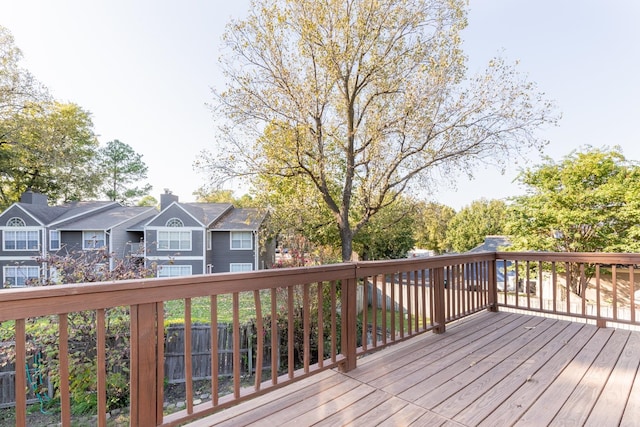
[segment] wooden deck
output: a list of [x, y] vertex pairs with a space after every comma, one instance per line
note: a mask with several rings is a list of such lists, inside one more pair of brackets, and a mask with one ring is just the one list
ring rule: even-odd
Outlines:
[[437, 335], [429, 333], [360, 359], [356, 369], [347, 373], [329, 370], [192, 423], [191, 427], [214, 426], [273, 425], [298, 427], [311, 425], [450, 426], [556, 425], [637, 426], [640, 422], [640, 333], [532, 316], [504, 312], [494, 313], [485, 312], [449, 326], [445, 334]]

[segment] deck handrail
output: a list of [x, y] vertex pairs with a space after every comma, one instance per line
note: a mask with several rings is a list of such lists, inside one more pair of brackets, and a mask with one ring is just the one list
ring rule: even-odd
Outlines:
[[[130, 416], [132, 425], [175, 425], [207, 414], [329, 368], [354, 369], [358, 357], [428, 331], [444, 333], [446, 324], [482, 310], [495, 310], [502, 307], [573, 317], [605, 326], [610, 323], [640, 325], [633, 299], [636, 287], [635, 266], [640, 264], [640, 254], [504, 252], [478, 253], [384, 261], [368, 261], [317, 266], [195, 276], [0, 290], [0, 322], [14, 321], [16, 364], [15, 390], [26, 390], [26, 347], [25, 325], [28, 319], [56, 315], [60, 334], [59, 350], [62, 379], [60, 386], [62, 425], [71, 425], [68, 376], [67, 321], [70, 312], [96, 311], [98, 333], [97, 360], [98, 425], [106, 425], [105, 388], [105, 310], [115, 307], [128, 307], [130, 312]], [[239, 295], [244, 292], [253, 293], [257, 332], [255, 385], [248, 388], [241, 387], [239, 340], [234, 336], [234, 384], [232, 393], [222, 396], [217, 388], [217, 375], [212, 375], [212, 401], [194, 405], [191, 371], [191, 300], [205, 296], [209, 299], [212, 325], [218, 321], [218, 298], [230, 294], [233, 299], [233, 330], [239, 330]], [[164, 303], [175, 300], [184, 300], [186, 408], [173, 414], [163, 413]], [[598, 294], [593, 310], [586, 296], [579, 301], [566, 284], [571, 278], [572, 271], [582, 272], [584, 278], [593, 272], [593, 289], [588, 286], [583, 291]], [[16, 425], [26, 425], [26, 398], [24, 393], [16, 393]], [[286, 360], [281, 360], [275, 331], [286, 330]], [[302, 343], [295, 341], [296, 297], [300, 311]], [[263, 381], [264, 357], [271, 351], [271, 377]], [[215, 339], [212, 327], [212, 372], [216, 372]], [[611, 301], [599, 297], [606, 285], [610, 287]], [[287, 325], [277, 323], [280, 309]], [[536, 280], [539, 286], [533, 292], [529, 284]], [[294, 354], [301, 354], [302, 363], [294, 361]], [[271, 340], [265, 339], [267, 331], [271, 331]]]

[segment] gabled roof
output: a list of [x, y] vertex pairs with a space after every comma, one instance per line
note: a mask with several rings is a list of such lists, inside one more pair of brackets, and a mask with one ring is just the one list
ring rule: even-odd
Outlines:
[[257, 231], [266, 218], [266, 211], [254, 208], [240, 208], [238, 209], [234, 209], [221, 218], [211, 229], [217, 231]]
[[88, 201], [84, 202], [81, 201], [77, 202], [73, 202], [61, 206], [66, 209], [63, 214], [55, 218], [55, 221], [49, 223], [49, 225], [55, 225], [65, 223], [72, 220], [75, 220], [90, 214], [94, 214], [102, 209], [112, 207], [122, 207], [119, 203], [112, 201]]
[[228, 203], [176, 203], [205, 226], [210, 227], [212, 223], [219, 220], [223, 215], [229, 211], [234, 209], [232, 204]]
[[73, 202], [68, 204], [55, 206], [50, 206], [42, 204], [36, 204], [17, 202], [4, 211], [3, 214], [8, 211], [13, 207], [16, 207], [23, 211], [44, 226], [48, 226], [54, 224], [58, 224], [75, 218], [79, 218], [110, 206], [120, 206], [118, 203], [109, 201], [93, 201], [89, 202]]
[[66, 222], [58, 223], [57, 229], [69, 231], [88, 230], [109, 230], [128, 221], [133, 220], [138, 217], [142, 217], [147, 220], [157, 212], [154, 207], [140, 207], [122, 206], [118, 204], [116, 207], [98, 212], [92, 215], [77, 217]]
[[15, 208], [23, 212], [35, 220], [42, 225], [45, 225], [52, 221], [57, 217], [61, 215], [66, 211], [65, 208], [60, 206], [52, 207], [44, 205], [34, 205], [18, 202], [13, 204], [1, 213], [3, 215]]

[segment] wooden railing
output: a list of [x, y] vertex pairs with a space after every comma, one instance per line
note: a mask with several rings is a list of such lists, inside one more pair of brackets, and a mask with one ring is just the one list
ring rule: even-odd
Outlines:
[[507, 264], [507, 274], [500, 274], [501, 278], [497, 282], [498, 293], [497, 298], [499, 306], [561, 316], [575, 320], [592, 322], [603, 328], [609, 325], [620, 327], [633, 326], [640, 326], [640, 267], [640, 254], [568, 253], [538, 253], [500, 252], [496, 254], [497, 264], [501, 269]]
[[[88, 311], [95, 314], [95, 331], [96, 382], [89, 392], [97, 395], [97, 425], [106, 426], [108, 365], [106, 361], [112, 337], [107, 336], [110, 310], [117, 308], [128, 312], [129, 348], [124, 372], [128, 372], [130, 391], [130, 424], [138, 426], [176, 425], [208, 414], [329, 368], [354, 369], [358, 357], [428, 331], [443, 333], [447, 323], [486, 309], [497, 310], [499, 306], [569, 316], [605, 325], [610, 321], [637, 326], [639, 316], [632, 301], [636, 286], [634, 265], [640, 264], [640, 255], [510, 253], [500, 252], [376, 262], [361, 262], [302, 268], [266, 270], [247, 273], [222, 274], [9, 290], [0, 290], [0, 322], [14, 333], [12, 348], [15, 353], [15, 391], [15, 409], [16, 426], [28, 425], [27, 397], [30, 350], [39, 342], [37, 323], [46, 318], [58, 327], [56, 350], [49, 357], [58, 357], [60, 381], [56, 392], [60, 400], [60, 420], [63, 426], [72, 425], [69, 342], [69, 318], [75, 313]], [[242, 375], [243, 362], [238, 333], [233, 334], [233, 375], [231, 388], [226, 392], [218, 377], [217, 328], [211, 328], [211, 379], [208, 385], [210, 398], [200, 403], [192, 375], [191, 328], [195, 303], [207, 306], [207, 321], [214, 325], [223, 317], [231, 316], [234, 332], [249, 318], [255, 322], [254, 372], [251, 380]], [[185, 326], [184, 343], [185, 370], [184, 409], [166, 414], [164, 374], [165, 311], [179, 301]], [[599, 295], [592, 310], [592, 300], [579, 297], [563, 286], [575, 271], [583, 275], [583, 286], [592, 273], [593, 278], [583, 294]]]

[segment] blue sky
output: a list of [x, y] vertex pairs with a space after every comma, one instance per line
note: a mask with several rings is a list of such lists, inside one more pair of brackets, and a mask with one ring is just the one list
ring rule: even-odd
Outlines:
[[[76, 103], [92, 113], [95, 129], [101, 143], [118, 139], [132, 146], [149, 166], [149, 181], [154, 187], [153, 194], [157, 199], [165, 187], [185, 201], [194, 200], [193, 193], [206, 179], [193, 171], [192, 164], [202, 149], [211, 148], [216, 137], [215, 123], [205, 104], [212, 101], [210, 87], [223, 87], [224, 82], [217, 65], [220, 38], [230, 17], [242, 18], [249, 6], [249, 0], [128, 1], [124, 0], [22, 0], [0, 2], [0, 24], [10, 30], [24, 55], [23, 63], [60, 101]], [[511, 61], [520, 60], [520, 67], [558, 106], [563, 115], [560, 126], [540, 131], [540, 136], [550, 141], [545, 153], [556, 160], [585, 145], [597, 147], [619, 145], [629, 160], [640, 160], [640, 140], [636, 132], [636, 123], [640, 122], [640, 25], [640, 3], [636, 0], [470, 0], [469, 26], [463, 33], [470, 72], [479, 70], [492, 56], [499, 54]], [[471, 182], [461, 173], [456, 188], [442, 188], [429, 198], [459, 209], [480, 198], [503, 198], [523, 193], [513, 182], [519, 167], [535, 165], [541, 159], [533, 152], [530, 157], [508, 164], [505, 176], [489, 168], [479, 168]]]

